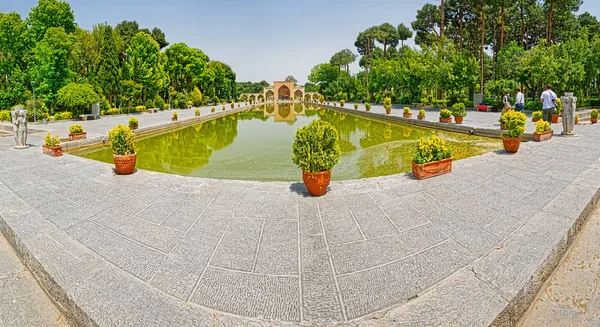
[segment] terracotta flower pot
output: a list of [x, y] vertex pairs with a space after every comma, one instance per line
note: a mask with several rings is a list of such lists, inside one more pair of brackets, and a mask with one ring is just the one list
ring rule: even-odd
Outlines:
[[425, 116], [417, 116], [418, 118], [418, 120], [425, 120]]
[[344, 107], [344, 104], [340, 104], [340, 107]]
[[372, 109], [368, 108], [366, 110], [367, 112], [371, 112], [369, 111]]
[[464, 117], [462, 116], [456, 116], [454, 117], [456, 124], [462, 124]]
[[553, 124], [557, 124], [559, 121], [559, 114], [552, 114], [552, 122]]
[[127, 175], [133, 173], [136, 165], [137, 153], [129, 155], [117, 155], [113, 154], [113, 157], [117, 174], [122, 175]]
[[509, 138], [503, 137], [503, 144], [506, 151], [506, 152], [510, 153], [514, 153], [518, 152], [520, 145], [521, 141], [521, 137]]
[[598, 120], [598, 118], [590, 118], [590, 122], [593, 124], [596, 124]]
[[386, 109], [386, 114], [389, 114], [387, 115], [391, 114], [391, 109]]
[[329, 171], [314, 173], [303, 171], [303, 180], [306, 187], [309, 193], [314, 196], [321, 196], [325, 194], [328, 186], [330, 183], [331, 171]]
[[171, 119], [172, 121], [176, 121], [179, 119], [175, 117], [172, 117]]
[[69, 134], [69, 140], [72, 141], [77, 140], [86, 139], [86, 136], [87, 132], [81, 132], [83, 133], [79, 133]]
[[533, 134], [533, 138], [535, 142], [539, 142], [546, 141], [551, 139], [553, 135], [553, 131], [551, 130], [549, 131], [548, 131], [541, 133], [534, 132]]
[[43, 153], [50, 156], [57, 157], [62, 156], [62, 146], [60, 145], [52, 147], [51, 146], [43, 145]]
[[443, 117], [439, 117], [439, 122], [444, 123], [452, 123], [452, 117], [445, 118]]
[[412, 118], [412, 113], [403, 113], [403, 117], [406, 118], [410, 118], [408, 119]]
[[137, 130], [138, 129], [138, 125], [131, 126], [130, 124], [129, 129], [133, 131], [133, 130]]
[[445, 174], [452, 171], [452, 158], [448, 158], [450, 159], [446, 159], [423, 164], [423, 165], [412, 162], [412, 171], [413, 175], [418, 179], [424, 179]]
[[532, 117], [532, 122], [536, 122], [540, 120], [540, 118], [534, 117]]
[[195, 116], [198, 117], [200, 116], [200, 113], [196, 113]]

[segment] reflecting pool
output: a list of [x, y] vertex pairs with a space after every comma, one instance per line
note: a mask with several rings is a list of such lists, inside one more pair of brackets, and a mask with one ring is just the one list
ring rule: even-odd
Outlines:
[[[415, 141], [421, 136], [427, 136], [436, 133], [452, 147], [455, 160], [478, 155], [503, 148], [500, 140], [441, 131], [370, 119], [309, 105], [297, 103], [293, 104], [269, 104], [256, 109], [234, 114], [170, 132], [136, 139], [136, 150], [138, 154], [137, 168], [154, 171], [190, 176], [226, 179], [270, 181], [301, 181], [301, 172], [291, 161], [293, 139], [296, 130], [319, 118], [330, 123], [339, 131], [342, 153], [341, 163], [334, 168], [332, 176], [333, 180], [344, 180], [389, 175], [410, 171]], [[72, 154], [109, 163], [113, 162], [111, 150], [106, 146], [78, 150]]]

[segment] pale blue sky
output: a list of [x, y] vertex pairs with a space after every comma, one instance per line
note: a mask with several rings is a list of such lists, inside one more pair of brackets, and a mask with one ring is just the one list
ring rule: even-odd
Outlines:
[[[370, 26], [388, 22], [395, 26], [402, 23], [410, 27], [418, 9], [428, 2], [436, 4], [440, 1], [424, 0], [222, 0], [75, 0], [70, 0], [77, 22], [82, 28], [89, 29], [95, 24], [105, 22], [115, 25], [122, 20], [136, 20], [142, 27], [151, 28], [156, 26], [162, 29], [170, 43], [183, 42], [202, 50], [213, 60], [223, 61], [230, 65], [237, 74], [237, 81], [280, 80], [291, 74], [304, 84], [312, 67], [318, 63], [327, 62], [334, 53], [346, 47], [356, 52], [353, 44], [358, 33]], [[37, 0], [0, 0], [0, 12], [17, 11], [23, 18], [27, 16], [30, 8], [36, 5]], [[600, 17], [600, 0], [585, 0], [582, 9]], [[356, 63], [351, 69], [355, 72], [359, 69]]]

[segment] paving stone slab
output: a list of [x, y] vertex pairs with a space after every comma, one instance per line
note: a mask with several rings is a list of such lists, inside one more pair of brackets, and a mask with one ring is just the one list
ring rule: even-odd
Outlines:
[[272, 276], [237, 272], [209, 267], [204, 276], [200, 279], [197, 289], [193, 295], [191, 300], [196, 303], [223, 311], [251, 317], [259, 316], [266, 319], [277, 319], [291, 321], [300, 321], [299, 281], [297, 277]]
[[[402, 303], [415, 296], [432, 285], [442, 277], [448, 276], [472, 260], [472, 256], [460, 246], [453, 242], [445, 242], [402, 260], [397, 261], [371, 269], [338, 277], [343, 299], [346, 304], [347, 313], [350, 320], [387, 307], [397, 303]], [[392, 280], [388, 276], [398, 276]]]

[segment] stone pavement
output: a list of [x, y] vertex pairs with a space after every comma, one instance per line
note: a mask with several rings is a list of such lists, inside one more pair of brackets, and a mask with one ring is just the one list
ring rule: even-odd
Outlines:
[[52, 303], [31, 274], [23, 265], [8, 242], [2, 237], [0, 237], [0, 327], [68, 327], [62, 316]]
[[87, 326], [226, 326], [255, 325], [435, 326], [439, 325], [468, 326], [509, 325], [519, 320], [595, 205], [600, 184], [600, 129], [592, 124], [575, 128], [580, 137], [569, 138], [557, 136], [545, 143], [525, 143], [518, 154], [492, 153], [455, 162], [452, 174], [418, 182], [408, 174], [333, 183], [327, 195], [317, 198], [307, 196], [302, 184], [230, 181], [184, 177], [139, 170], [131, 176], [115, 176], [112, 165], [67, 155], [56, 159], [41, 154], [41, 135], [31, 135], [32, 148], [22, 151], [12, 150], [12, 138], [0, 137], [0, 228], [22, 260], [71, 321]]
[[600, 208], [597, 208], [584, 227], [563, 261], [557, 268], [545, 288], [541, 293], [521, 325], [523, 327], [533, 327], [542, 326], [551, 327], [574, 326], [600, 326], [600, 242], [597, 241], [600, 234]]

